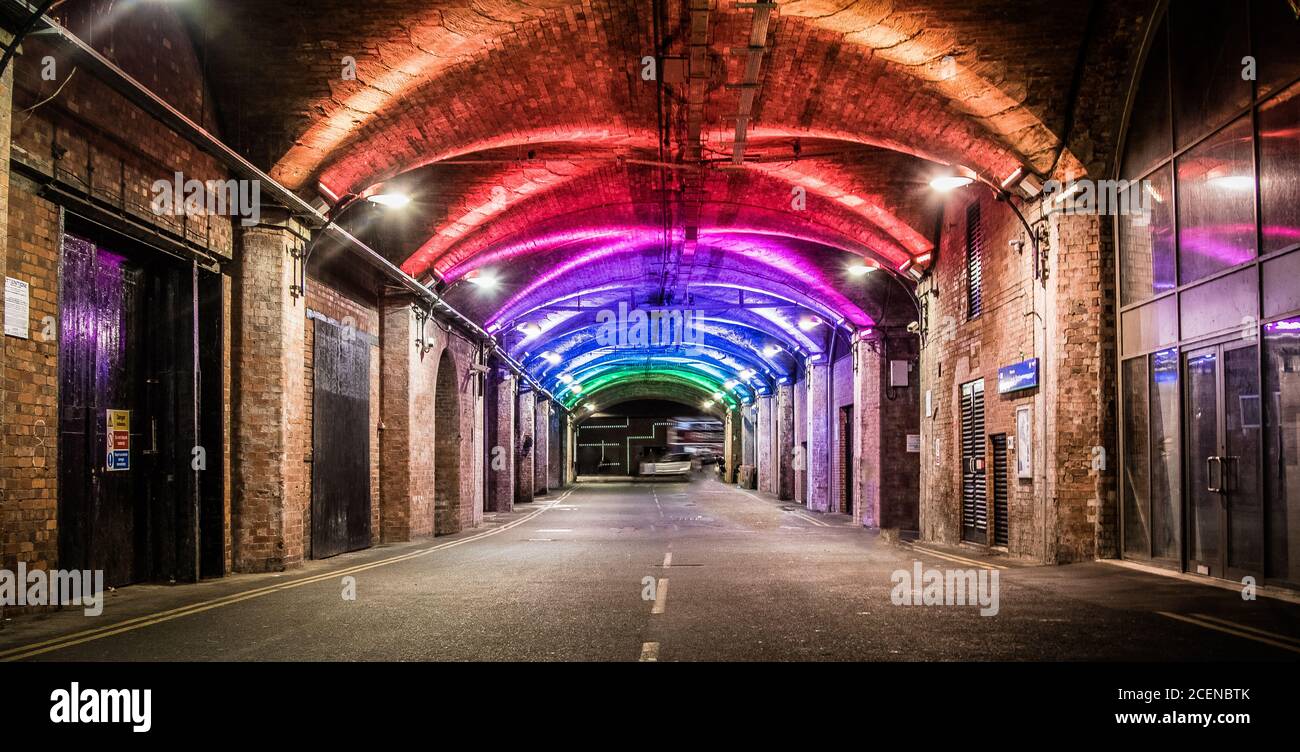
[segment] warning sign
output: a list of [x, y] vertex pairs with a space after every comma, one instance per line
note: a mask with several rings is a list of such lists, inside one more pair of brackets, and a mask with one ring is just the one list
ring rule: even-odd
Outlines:
[[107, 434], [107, 455], [106, 470], [111, 471], [125, 471], [130, 469], [130, 410], [106, 410]]

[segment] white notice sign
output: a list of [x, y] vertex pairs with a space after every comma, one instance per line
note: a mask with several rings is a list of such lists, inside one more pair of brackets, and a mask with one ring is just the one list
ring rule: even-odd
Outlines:
[[5, 293], [5, 307], [4, 330], [5, 335], [29, 339], [30, 288], [28, 283], [6, 276]]
[[908, 434], [906, 438], [906, 451], [910, 453], [919, 453], [921, 450], [921, 436], [918, 434]]

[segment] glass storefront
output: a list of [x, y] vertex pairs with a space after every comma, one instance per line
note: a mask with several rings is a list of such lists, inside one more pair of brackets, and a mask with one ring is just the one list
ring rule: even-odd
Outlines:
[[[1295, 51], [1300, 23], [1286, 4], [1258, 0], [1242, 3], [1178, 0], [1156, 23], [1132, 103], [1119, 173], [1131, 191], [1143, 191], [1148, 212], [1115, 217], [1118, 254], [1121, 546], [1123, 556], [1216, 577], [1256, 579], [1300, 587], [1300, 266], [1300, 56]], [[1243, 75], [1243, 60], [1258, 60], [1255, 80]]]

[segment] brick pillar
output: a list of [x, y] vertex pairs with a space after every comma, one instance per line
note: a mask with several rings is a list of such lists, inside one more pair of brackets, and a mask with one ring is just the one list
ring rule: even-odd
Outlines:
[[434, 434], [436, 355], [441, 350], [443, 331], [432, 325], [424, 327], [429, 339], [424, 349], [417, 343], [418, 321], [409, 296], [399, 296], [383, 300], [381, 315], [381, 388], [380, 413], [383, 429], [380, 442], [380, 468], [381, 541], [399, 542], [434, 533], [434, 485], [436, 438]]
[[881, 394], [883, 386], [881, 340], [877, 338], [854, 342], [853, 346], [854, 368], [853, 388], [855, 425], [853, 429], [853, 453], [855, 464], [853, 497], [855, 501], [855, 522], [871, 527], [880, 527], [880, 490], [882, 474], [886, 472], [881, 453]]
[[[1047, 527], [1049, 534], [1044, 559], [1050, 563], [1063, 563], [1117, 555], [1117, 486], [1114, 438], [1117, 418], [1113, 389], [1115, 382], [1115, 322], [1114, 257], [1110, 223], [1097, 215], [1053, 214], [1049, 222], [1051, 262], [1047, 265], [1046, 326], [1041, 378], [1046, 415], [1031, 414], [1043, 433], [1043, 446], [1035, 446], [1035, 455], [1041, 450], [1047, 463]], [[1093, 469], [1093, 458], [1102, 454], [1111, 459], [1104, 468]]]
[[495, 401], [494, 421], [491, 427], [493, 445], [489, 453], [488, 465], [490, 494], [489, 509], [496, 512], [509, 512], [513, 510], [515, 498], [515, 466], [516, 446], [515, 425], [518, 400], [515, 375], [502, 369], [497, 369], [489, 393]]
[[780, 500], [791, 500], [794, 496], [794, 408], [793, 387], [789, 385], [780, 385], [777, 392], [775, 410], [776, 440], [775, 459], [774, 463], [777, 477], [776, 486], [776, 494]]
[[773, 492], [773, 477], [771, 457], [771, 452], [773, 441], [773, 415], [772, 398], [768, 396], [763, 396], [756, 399], [757, 413], [755, 435], [755, 442], [756, 446], [755, 457], [758, 490], [769, 492]]
[[534, 500], [534, 489], [535, 473], [533, 456], [535, 449], [535, 422], [536, 418], [535, 393], [530, 389], [519, 393], [517, 410], [518, 420], [516, 442], [516, 478], [515, 503], [528, 503]]
[[550, 407], [550, 435], [548, 443], [548, 449], [549, 459], [547, 468], [548, 482], [548, 488], [557, 490], [567, 485], [564, 476], [564, 467], [567, 443], [564, 428], [565, 423], [563, 411], [553, 403]]
[[725, 417], [724, 430], [724, 467], [723, 482], [730, 483], [735, 483], [742, 455], [741, 448], [741, 417], [738, 409], [733, 408], [728, 410]]
[[550, 443], [550, 402], [538, 395], [535, 406], [533, 466], [534, 478], [534, 495], [544, 495], [548, 493], [548, 475]]
[[808, 497], [806, 501], [808, 509], [823, 512], [831, 510], [829, 494], [831, 466], [829, 462], [828, 444], [831, 433], [830, 418], [827, 404], [829, 380], [832, 370], [824, 363], [810, 363], [807, 374], [807, 410], [808, 422], [807, 435], [808, 453], [805, 459], [808, 475]]
[[298, 229], [289, 218], [265, 216], [263, 224], [240, 231], [238, 291], [235, 306], [237, 324], [234, 443], [234, 568], [240, 572], [279, 571], [304, 559], [303, 524], [309, 464], [305, 462], [308, 443], [305, 433], [304, 370], [305, 302], [289, 293], [295, 281], [293, 253], [304, 248]]
[[[6, 276], [8, 249], [9, 170], [11, 147], [13, 65], [11, 64], [0, 79], [0, 159], [5, 168], [0, 170], [0, 280]], [[14, 457], [14, 450], [9, 446], [8, 433], [6, 426], [8, 411], [7, 389], [0, 384], [0, 457]], [[8, 541], [7, 531], [3, 529], [3, 520], [0, 520], [0, 567], [5, 566], [9, 558], [3, 547]], [[10, 506], [3, 479], [0, 479], [0, 508], [5, 518], [9, 518]], [[0, 305], [0, 354], [5, 353], [6, 345], [3, 334], [4, 310]], [[12, 35], [0, 29], [0, 43], [7, 46], [12, 40]], [[0, 627], [2, 627], [4, 607], [0, 603]]]

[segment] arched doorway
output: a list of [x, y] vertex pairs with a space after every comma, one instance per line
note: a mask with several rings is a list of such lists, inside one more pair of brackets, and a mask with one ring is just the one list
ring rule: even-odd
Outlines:
[[449, 352], [444, 349], [438, 364], [435, 391], [434, 428], [435, 449], [434, 458], [434, 535], [452, 534], [461, 531], [460, 507], [461, 491], [461, 448], [459, 388], [455, 363]]

